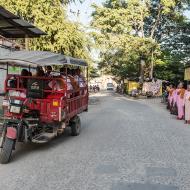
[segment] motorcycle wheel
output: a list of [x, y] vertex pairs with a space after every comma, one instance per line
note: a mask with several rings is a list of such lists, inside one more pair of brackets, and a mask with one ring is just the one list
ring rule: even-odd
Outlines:
[[80, 134], [81, 128], [81, 123], [80, 118], [81, 117], [77, 116], [71, 121], [71, 135], [74, 136], [78, 136]]
[[15, 140], [7, 138], [6, 136], [3, 144], [3, 148], [1, 148], [0, 153], [0, 163], [3, 164], [7, 164], [10, 160], [12, 152], [14, 146]]

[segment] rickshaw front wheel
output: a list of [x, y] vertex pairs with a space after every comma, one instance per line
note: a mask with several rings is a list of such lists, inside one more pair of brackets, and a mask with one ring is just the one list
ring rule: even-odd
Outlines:
[[71, 121], [71, 135], [74, 136], [78, 136], [80, 134], [81, 128], [81, 124], [80, 117], [79, 116], [75, 116]]
[[5, 137], [4, 143], [3, 144], [3, 148], [1, 148], [0, 153], [0, 163], [3, 164], [7, 164], [10, 160], [13, 148], [14, 148], [15, 140]]

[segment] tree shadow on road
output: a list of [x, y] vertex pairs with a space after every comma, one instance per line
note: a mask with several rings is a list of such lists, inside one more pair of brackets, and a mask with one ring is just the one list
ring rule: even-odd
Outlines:
[[29, 142], [27, 143], [17, 143], [16, 145], [16, 149], [13, 153], [12, 155], [11, 162], [16, 162], [18, 160], [35, 152], [39, 152], [48, 151], [46, 150], [54, 148], [63, 143], [69, 141], [73, 139], [71, 135], [69, 134], [71, 133], [69, 128], [67, 128], [63, 134], [57, 137], [46, 143], [42, 144], [37, 144]]

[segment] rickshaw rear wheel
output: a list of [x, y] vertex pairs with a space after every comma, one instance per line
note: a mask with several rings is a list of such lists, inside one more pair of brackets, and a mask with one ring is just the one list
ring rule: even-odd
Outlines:
[[7, 138], [6, 136], [3, 144], [3, 148], [1, 148], [0, 153], [0, 163], [3, 164], [7, 164], [10, 160], [13, 148], [14, 148], [15, 140]]
[[80, 134], [81, 128], [81, 124], [80, 117], [79, 116], [75, 116], [71, 121], [71, 135], [74, 136], [78, 136]]

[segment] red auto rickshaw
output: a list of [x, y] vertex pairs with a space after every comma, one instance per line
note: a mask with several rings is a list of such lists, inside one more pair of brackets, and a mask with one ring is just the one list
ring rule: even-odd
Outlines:
[[[66, 127], [70, 127], [72, 136], [80, 135], [81, 125], [79, 114], [88, 110], [88, 87], [87, 80], [83, 81], [84, 85], [78, 85], [78, 88], [68, 89], [68, 80], [69, 76], [66, 72], [64, 76], [57, 70], [61, 67], [64, 67], [66, 71], [69, 69], [81, 68], [86, 73], [86, 79], [88, 79], [87, 63], [84, 61], [58, 54], [48, 52], [30, 51], [19, 51], [11, 54], [4, 58], [0, 58], [0, 62], [6, 63], [7, 77], [4, 84], [5, 88], [5, 94], [3, 102], [4, 117], [4, 121], [2, 133], [0, 141], [0, 163], [4, 164], [9, 162], [11, 157], [12, 151], [15, 150], [17, 141], [25, 143], [29, 142], [38, 143], [45, 143], [57, 136], [62, 134]], [[30, 73], [37, 68], [43, 69], [44, 67], [51, 66], [56, 69], [51, 76], [22, 76], [18, 74], [9, 74], [9, 66], [19, 67], [27, 69]]]

